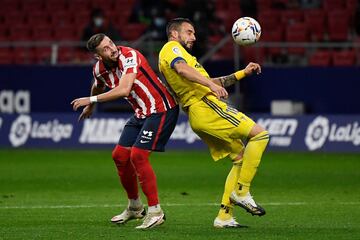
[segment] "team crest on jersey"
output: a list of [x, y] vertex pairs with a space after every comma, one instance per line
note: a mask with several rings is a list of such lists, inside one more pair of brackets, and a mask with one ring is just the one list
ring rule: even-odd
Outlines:
[[179, 48], [177, 47], [173, 47], [172, 50], [176, 55], [182, 56], [182, 54]]

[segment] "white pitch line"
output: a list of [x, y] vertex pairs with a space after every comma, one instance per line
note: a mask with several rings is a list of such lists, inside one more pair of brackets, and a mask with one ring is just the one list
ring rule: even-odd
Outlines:
[[[26, 206], [0, 206], [0, 210], [3, 209], [68, 209], [89, 208], [108, 208], [125, 207], [128, 205], [122, 204], [108, 204], [100, 205], [94, 204], [90, 204], [88, 205], [60, 205]], [[263, 203], [260, 205], [267, 206], [288, 206], [309, 205], [313, 205], [326, 204], [328, 203], [322, 202], [316, 202], [318, 203], [310, 202], [269, 202], [267, 203]], [[195, 204], [187, 203], [189, 204], [175, 203], [163, 203], [162, 206], [166, 206], [170, 207], [175, 206], [217, 206], [220, 204], [218, 203], [209, 203]], [[342, 205], [360, 205], [360, 202], [338, 202], [335, 204]]]

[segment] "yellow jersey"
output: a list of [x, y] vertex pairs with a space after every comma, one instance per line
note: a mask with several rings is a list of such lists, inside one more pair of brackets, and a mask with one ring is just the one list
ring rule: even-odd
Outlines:
[[188, 65], [192, 67], [202, 75], [209, 79], [208, 74], [201, 64], [198, 63], [196, 58], [187, 52], [185, 48], [177, 41], [168, 41], [162, 48], [159, 54], [159, 69], [165, 78], [167, 82], [176, 95], [183, 108], [191, 105], [196, 102], [200, 101], [203, 97], [211, 92], [209, 88], [197, 83], [191, 81], [181, 76], [175, 71], [174, 66], [175, 63], [180, 60], [184, 60]]

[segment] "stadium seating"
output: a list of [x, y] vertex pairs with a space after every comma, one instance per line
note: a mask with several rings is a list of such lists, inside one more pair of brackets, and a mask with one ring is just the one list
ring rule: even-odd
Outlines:
[[333, 51], [332, 58], [332, 59], [334, 66], [354, 66], [356, 62], [356, 55], [354, 49], [350, 49], [352, 50]]
[[[129, 23], [130, 16], [137, 1], [133, 0], [0, 0], [1, 5], [0, 12], [0, 42], [27, 41], [77, 41], [81, 39], [83, 29], [89, 23], [91, 11], [96, 8], [102, 9], [106, 16], [120, 33], [123, 40], [130, 41], [136, 40], [146, 31], [147, 25], [140, 23]], [[291, 2], [286, 0], [256, 0], [257, 8], [257, 19], [262, 27], [261, 42], [343, 42], [354, 41], [353, 31], [354, 27], [355, 10], [359, 3], [357, 0], [322, 0], [319, 8], [309, 9], [304, 9], [296, 5], [286, 8]], [[216, 0], [214, 14], [225, 26], [228, 33], [235, 19], [241, 17], [244, 9], [240, 9], [241, 0]], [[322, 64], [347, 65], [357, 63], [350, 52], [351, 61], [342, 60], [341, 56], [348, 53], [334, 51], [334, 55], [340, 55], [337, 61], [331, 54], [329, 62], [326, 54], [320, 50], [308, 55], [304, 48], [294, 47], [296, 48], [287, 48], [289, 54], [308, 57], [308, 63], [312, 65], [322, 65], [318, 56], [326, 56]], [[0, 64], [14, 62], [18, 64], [31, 62], [23, 59], [27, 57], [36, 63], [48, 62], [50, 51], [38, 51], [36, 47], [28, 51], [22, 51], [21, 56], [16, 56], [19, 60], [7, 57], [12, 50], [9, 44], [8, 48], [1, 47]], [[260, 55], [260, 61], [270, 60], [274, 56], [284, 54], [285, 48], [279, 47], [260, 49], [247, 48], [242, 51], [244, 59], [254, 59], [256, 54]], [[214, 55], [214, 59], [232, 59], [232, 46], [226, 46]], [[215, 33], [214, 37], [210, 35], [206, 42], [209, 48], [221, 40], [224, 34]], [[169, 0], [173, 7], [182, 8], [186, 0]], [[80, 51], [76, 50], [74, 54], [78, 59], [89, 60], [89, 56]], [[68, 54], [62, 53], [61, 58], [64, 62], [68, 58]], [[178, 16], [174, 13], [166, 13], [166, 17]], [[47, 46], [42, 48], [51, 49]]]
[[307, 63], [311, 66], [317, 66], [326, 67], [331, 65], [331, 56], [332, 58], [331, 51], [329, 50], [317, 50], [314, 54], [313, 53], [309, 59], [309, 63]]
[[325, 36], [325, 19], [326, 13], [324, 10], [320, 9], [313, 9], [305, 11], [304, 22], [306, 23], [308, 30], [309, 28], [310, 40], [313, 41], [323, 41]]
[[[291, 25], [289, 25], [286, 29], [286, 35], [285, 40], [288, 42], [308, 42], [309, 40], [307, 25], [303, 23], [295, 23]], [[303, 47], [290, 47], [292, 48], [288, 48], [288, 53], [293, 54], [300, 55], [304, 55], [305, 53], [305, 48]]]

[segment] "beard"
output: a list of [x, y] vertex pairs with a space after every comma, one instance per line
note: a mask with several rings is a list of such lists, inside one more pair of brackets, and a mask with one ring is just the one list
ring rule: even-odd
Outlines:
[[180, 41], [180, 44], [189, 52], [193, 51], [192, 50], [193, 46], [192, 44], [191, 47], [188, 47], [184, 41]]

